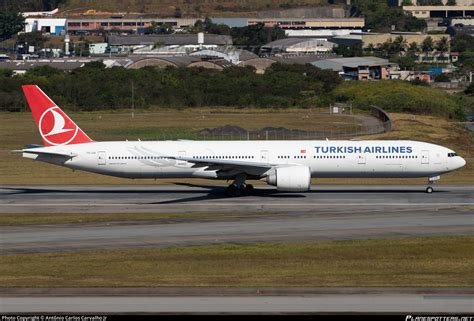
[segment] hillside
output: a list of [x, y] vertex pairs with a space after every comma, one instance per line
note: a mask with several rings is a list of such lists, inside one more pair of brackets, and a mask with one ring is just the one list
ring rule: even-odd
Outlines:
[[81, 14], [88, 10], [94, 10], [107, 12], [138, 13], [163, 17], [180, 15], [184, 17], [219, 16], [221, 17], [244, 16], [256, 16], [258, 11], [280, 9], [286, 9], [309, 6], [315, 6], [328, 5], [328, 0], [305, 0], [301, 1], [289, 0], [244, 0], [240, 1], [220, 0], [195, 0], [191, 1], [187, 0], [67, 0], [59, 7], [68, 15]]

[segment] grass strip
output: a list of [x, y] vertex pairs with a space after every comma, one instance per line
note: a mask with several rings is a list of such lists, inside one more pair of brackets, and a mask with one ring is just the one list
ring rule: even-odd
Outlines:
[[242, 216], [261, 215], [266, 213], [260, 212], [185, 212], [181, 213], [8, 213], [6, 214], [0, 213], [0, 226], [29, 225], [48, 224], [72, 224], [93, 223], [110, 222], [141, 221], [179, 220], [182, 219], [203, 219], [213, 217], [231, 217]]
[[474, 266], [473, 236], [457, 236], [452, 237], [395, 238], [389, 239], [337, 241], [325, 241], [314, 243], [256, 244], [244, 245], [221, 245], [100, 251], [85, 251], [69, 253], [13, 254], [0, 256], [0, 284], [4, 287], [165, 287], [169, 286], [202, 287], [212, 286], [225, 287], [392, 287], [474, 287]]

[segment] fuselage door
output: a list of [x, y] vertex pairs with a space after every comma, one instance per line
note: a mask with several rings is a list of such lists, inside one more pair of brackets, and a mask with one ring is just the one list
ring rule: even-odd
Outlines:
[[106, 152], [104, 151], [100, 151], [97, 153], [98, 165], [106, 165]]
[[177, 166], [181, 166], [182, 167], [186, 166], [187, 162], [183, 160], [179, 160], [181, 159], [179, 158], [186, 157], [186, 151], [179, 151], [178, 154]]
[[423, 150], [421, 154], [421, 164], [429, 164], [429, 151], [427, 150]]
[[366, 159], [365, 154], [362, 153], [358, 155], [358, 164], [366, 164]]
[[269, 154], [268, 150], [262, 150], [261, 152], [261, 156], [260, 161], [263, 163], [269, 163]]

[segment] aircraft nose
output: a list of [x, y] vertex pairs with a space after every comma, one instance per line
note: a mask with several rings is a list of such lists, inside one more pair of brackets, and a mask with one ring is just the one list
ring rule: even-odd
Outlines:
[[464, 158], [460, 157], [459, 157], [460, 159], [459, 161], [460, 165], [459, 163], [459, 168], [463, 167], [464, 165], [465, 167], [466, 162]]

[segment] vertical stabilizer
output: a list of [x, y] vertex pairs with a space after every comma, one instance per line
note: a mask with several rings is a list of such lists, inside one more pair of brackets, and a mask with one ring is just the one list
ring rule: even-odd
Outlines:
[[93, 141], [36, 85], [24, 85], [22, 88], [29, 106], [37, 125], [45, 146], [67, 145], [74, 144], [88, 143]]

